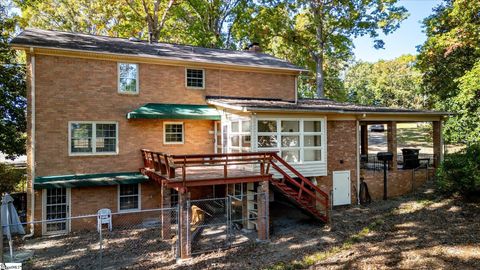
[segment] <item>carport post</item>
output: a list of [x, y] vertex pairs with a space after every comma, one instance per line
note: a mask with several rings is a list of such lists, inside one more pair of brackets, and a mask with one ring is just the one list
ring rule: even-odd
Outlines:
[[393, 154], [393, 160], [389, 162], [389, 168], [394, 171], [398, 170], [397, 169], [397, 122], [395, 121], [389, 121], [387, 127], [387, 143], [388, 149], [387, 151]]
[[442, 128], [442, 121], [433, 121], [432, 125], [433, 127], [433, 152], [434, 156], [433, 165], [436, 169], [438, 168], [443, 159], [443, 149]]
[[361, 130], [361, 155], [368, 155], [368, 127], [366, 123], [360, 126]]

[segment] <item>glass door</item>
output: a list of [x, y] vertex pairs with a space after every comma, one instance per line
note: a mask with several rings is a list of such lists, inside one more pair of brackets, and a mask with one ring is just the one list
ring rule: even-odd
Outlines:
[[69, 229], [69, 223], [68, 219], [69, 215], [70, 199], [70, 189], [64, 188], [56, 188], [52, 189], [48, 189], [44, 190], [44, 220], [46, 220], [43, 226], [44, 234], [50, 234], [67, 233]]
[[214, 124], [215, 124], [214, 133], [215, 139], [214, 148], [214, 153], [223, 153], [222, 132], [222, 126], [220, 121], [215, 121]]

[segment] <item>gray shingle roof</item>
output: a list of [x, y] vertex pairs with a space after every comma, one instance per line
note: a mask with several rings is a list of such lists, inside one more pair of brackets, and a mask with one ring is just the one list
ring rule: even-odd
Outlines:
[[314, 112], [328, 112], [351, 113], [389, 113], [412, 114], [446, 115], [451, 113], [437, 111], [419, 110], [400, 108], [376, 106], [367, 106], [350, 103], [338, 102], [328, 99], [299, 99], [297, 103], [290, 101], [286, 101], [278, 99], [257, 99], [207, 96], [207, 103], [214, 105], [235, 108], [239, 110], [254, 111], [291, 111]]
[[155, 57], [173, 60], [192, 62], [203, 62], [230, 65], [288, 70], [303, 71], [303, 69], [283, 60], [264, 53], [260, 53], [206, 48], [184, 45], [161, 43], [150, 43], [146, 41], [132, 41], [128, 39], [103, 36], [98, 36], [78, 33], [35, 29], [30, 28], [25, 30], [12, 40], [11, 44], [15, 46], [54, 48], [69, 50], [77, 50], [101, 53], [108, 53], [119, 54], [143, 57]]

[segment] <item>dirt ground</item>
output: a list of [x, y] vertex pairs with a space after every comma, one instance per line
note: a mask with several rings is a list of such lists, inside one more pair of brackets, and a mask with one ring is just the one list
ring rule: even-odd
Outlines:
[[[283, 212], [283, 217], [274, 221], [274, 234], [269, 242], [197, 256], [181, 265], [171, 266], [166, 268], [191, 269], [292, 269], [299, 268], [322, 269], [480, 269], [480, 204], [466, 203], [459, 199], [442, 197], [434, 192], [433, 188], [425, 187], [415, 193], [402, 197], [373, 203], [366, 207], [351, 207], [335, 209], [331, 229], [316, 223], [295, 211], [289, 211], [287, 206], [277, 205], [277, 209], [272, 209], [272, 217]], [[309, 257], [317, 257], [321, 259], [312, 261]]]
[[[171, 244], [157, 240], [159, 235], [158, 229], [132, 230], [105, 236], [105, 250], [103, 254], [103, 269], [314, 269], [480, 269], [480, 203], [467, 203], [457, 198], [445, 198], [434, 192], [432, 188], [427, 186], [410, 195], [372, 203], [367, 206], [353, 206], [334, 209], [331, 228], [317, 222], [287, 204], [276, 202], [271, 204], [272, 236], [269, 242], [261, 243], [251, 242], [234, 248], [226, 249], [195, 256], [191, 259], [176, 263]], [[23, 269], [99, 269], [98, 236], [94, 234], [73, 234], [66, 237], [30, 240], [25, 249], [35, 250], [35, 256]]]

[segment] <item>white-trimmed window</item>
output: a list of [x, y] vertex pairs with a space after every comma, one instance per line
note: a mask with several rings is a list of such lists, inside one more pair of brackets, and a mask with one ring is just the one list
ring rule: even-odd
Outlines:
[[289, 162], [295, 163], [314, 162], [321, 162], [325, 160], [325, 119], [312, 119], [307, 118], [303, 119], [259, 119], [257, 122], [257, 150], [268, 150], [279, 151], [282, 158]]
[[204, 89], [205, 87], [205, 71], [202, 69], [196, 69], [186, 68], [185, 80], [186, 88]]
[[167, 144], [183, 144], [184, 142], [184, 124], [181, 122], [164, 122], [164, 143]]
[[128, 63], [118, 63], [118, 92], [124, 94], [138, 94], [139, 92], [138, 68], [138, 64]]
[[77, 122], [69, 122], [69, 155], [91, 155], [118, 154], [118, 124], [115, 122], [90, 122], [81, 121]]
[[119, 211], [129, 211], [140, 210], [141, 208], [141, 185], [139, 184], [121, 184], [123, 185], [118, 185], [118, 207]]
[[250, 151], [251, 147], [251, 135], [250, 131], [251, 131], [250, 119], [236, 119], [230, 121], [229, 143], [230, 151], [231, 153], [240, 152], [246, 152]]

